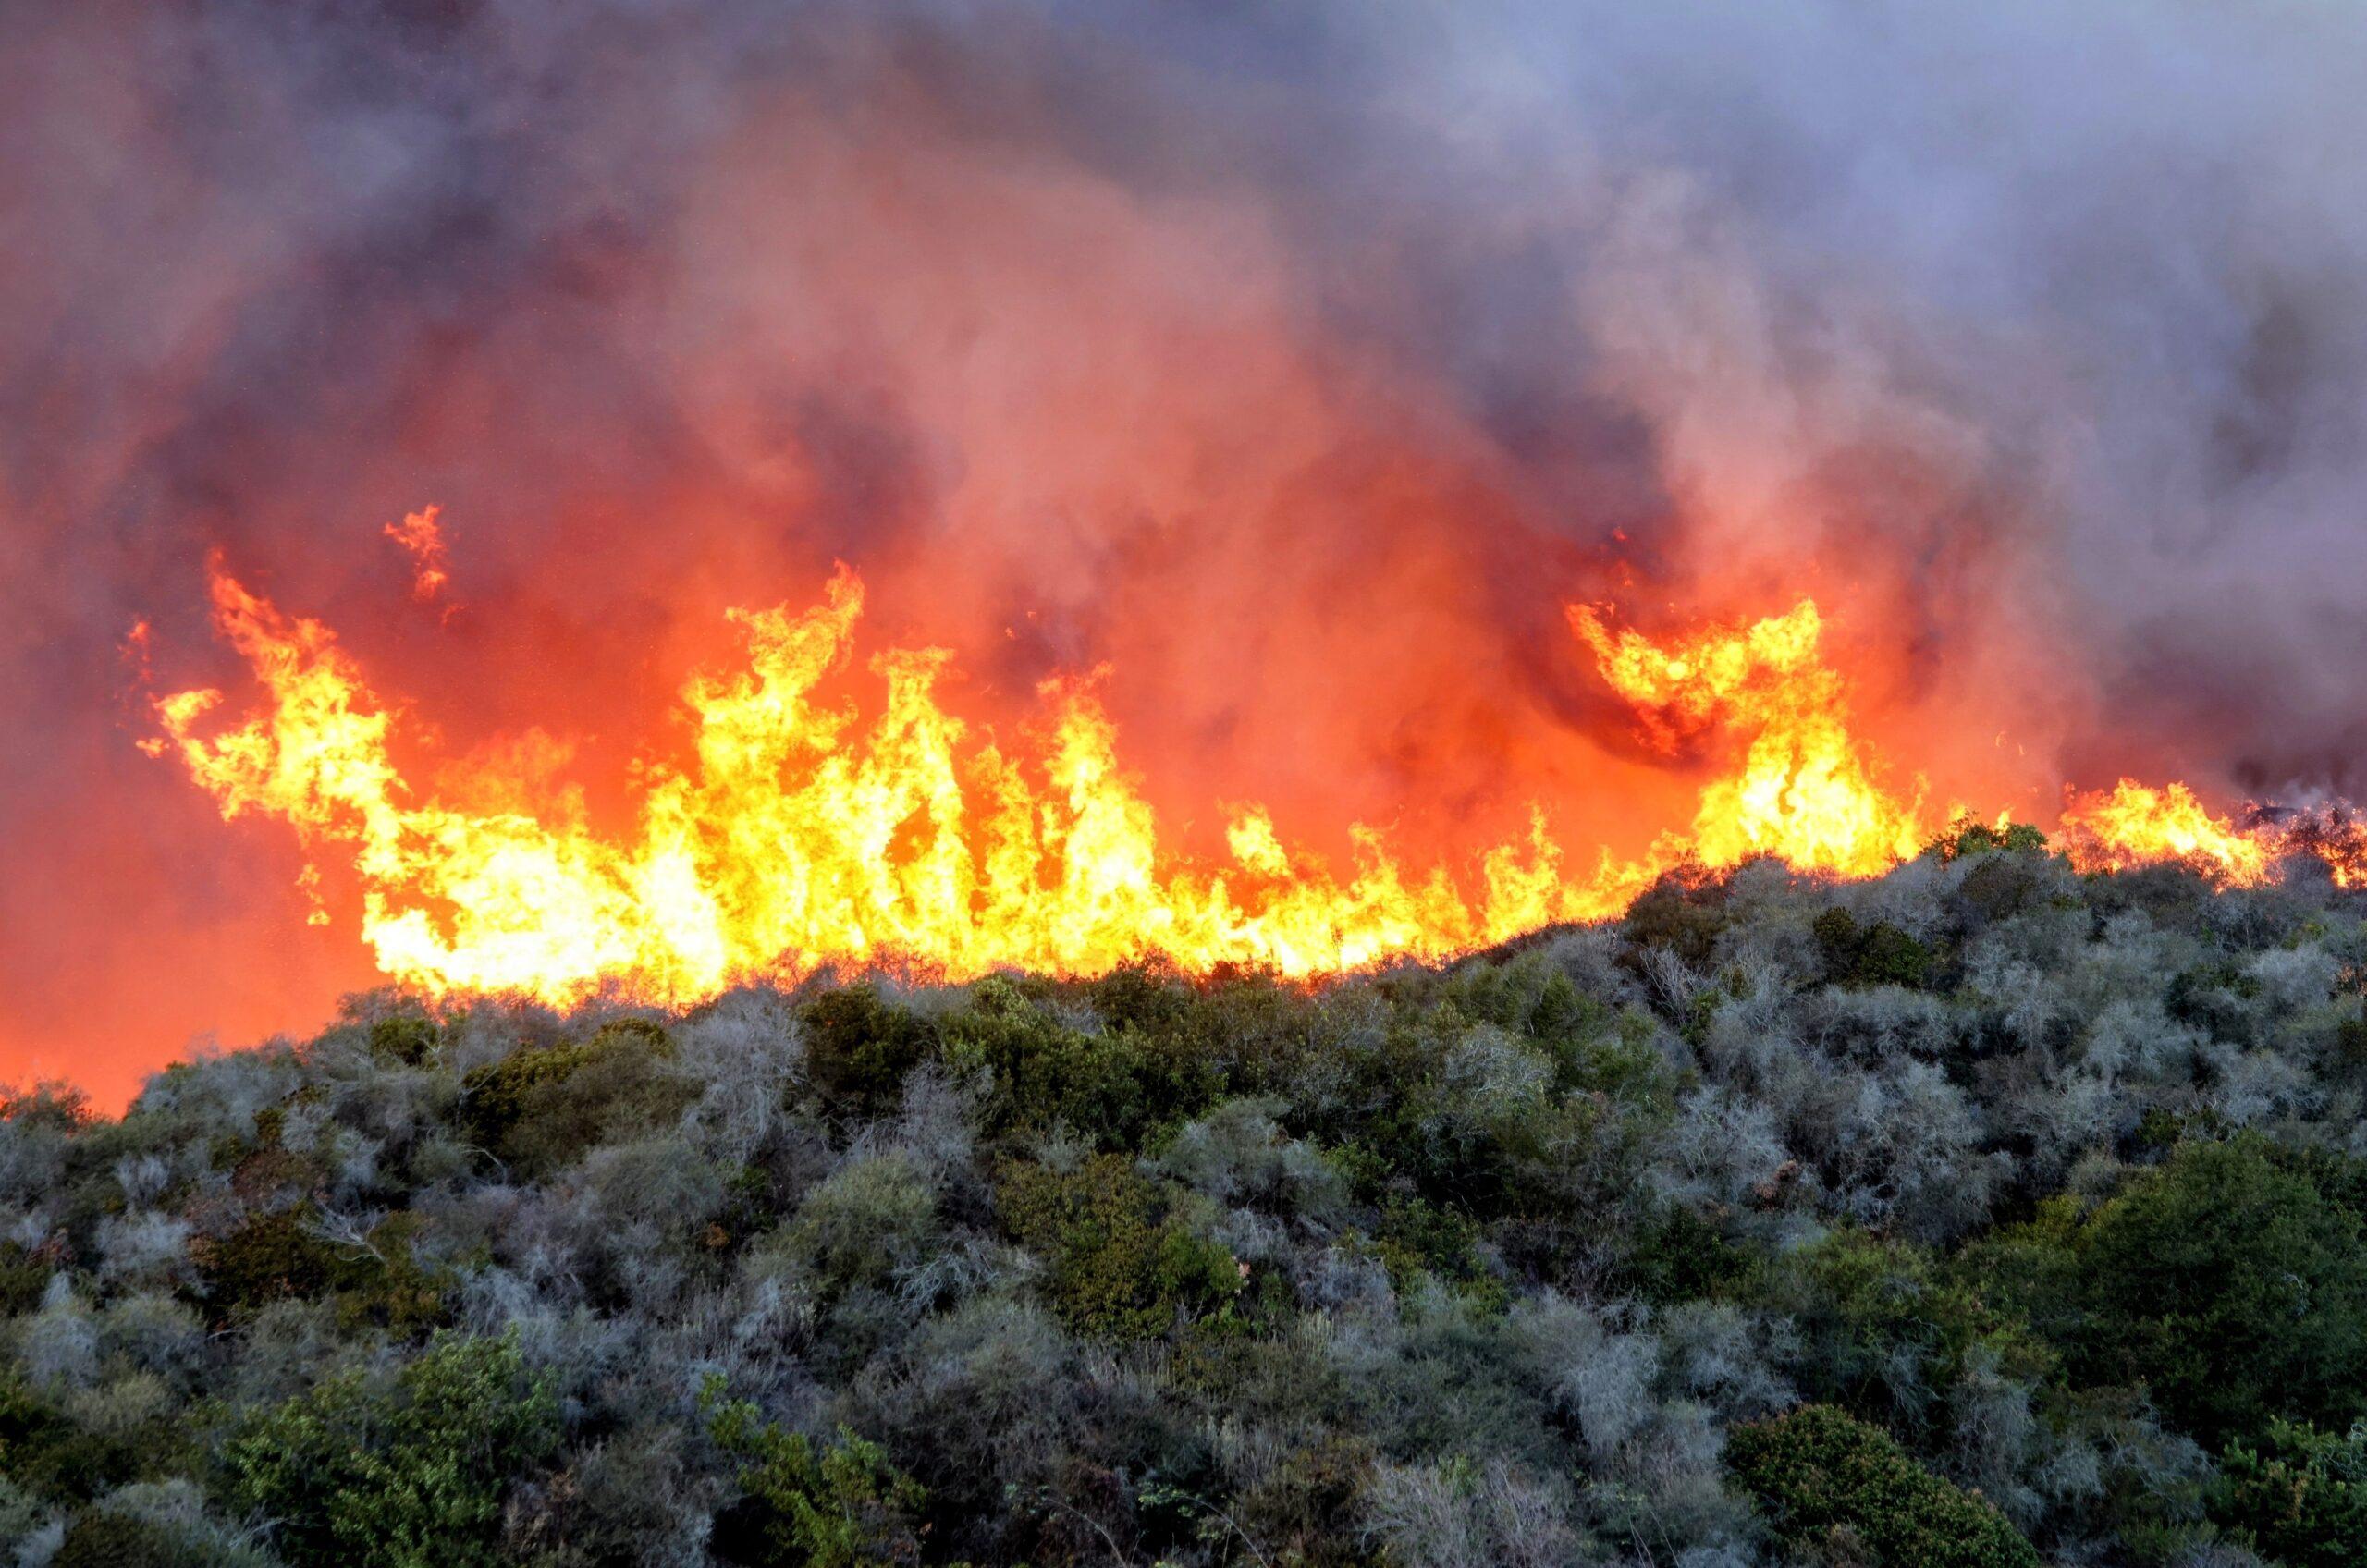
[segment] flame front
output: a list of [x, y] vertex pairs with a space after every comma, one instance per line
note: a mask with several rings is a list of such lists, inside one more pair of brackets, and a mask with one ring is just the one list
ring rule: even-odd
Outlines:
[[[1039, 687], [1048, 740], [1030, 757], [1008, 754], [939, 705], [943, 651], [886, 651], [871, 662], [887, 695], [876, 719], [816, 702], [816, 687], [849, 658], [865, 600], [861, 581], [842, 568], [817, 607], [732, 612], [748, 651], [740, 673], [693, 679], [681, 692], [694, 741], [681, 766], [652, 770], [631, 834], [602, 836], [573, 796], [530, 808], [489, 778], [443, 798], [422, 792], [390, 759], [390, 715], [327, 629], [251, 594], [216, 565], [211, 579], [215, 626], [251, 667], [268, 700], [236, 728], [201, 734], [222, 695], [197, 690], [158, 698], [153, 753], [176, 754], [229, 818], [251, 811], [288, 820], [312, 847], [341, 849], [361, 888], [363, 932], [386, 974], [435, 993], [509, 991], [565, 1005], [600, 989], [679, 1005], [752, 977], [787, 978], [824, 966], [896, 965], [957, 979], [1003, 967], [1082, 975], [1151, 958], [1196, 973], [1232, 963], [1302, 976], [1462, 953], [1555, 922], [1613, 916], [1673, 865], [1728, 866], [1760, 854], [1838, 876], [1871, 876], [1912, 853], [1934, 830], [1851, 729], [1842, 677], [1823, 661], [1816, 606], [1660, 644], [1574, 606], [1568, 619], [1653, 749], [1720, 757], [1687, 831], [1664, 834], [1643, 856], [1572, 874], [1540, 809], [1525, 839], [1489, 851], [1465, 877], [1441, 865], [1409, 871], [1372, 829], [1354, 828], [1354, 875], [1287, 845], [1262, 809], [1233, 815], [1224, 864], [1193, 864], [1163, 845], [1155, 814], [1118, 759], [1118, 738], [1087, 681], [1057, 679]], [[2075, 860], [2087, 869], [2182, 857], [2239, 882], [2265, 876], [2271, 848], [2204, 811], [2189, 791], [2127, 783], [2066, 812]]]
[[1574, 631], [1593, 650], [1605, 680], [1636, 709], [1642, 732], [1658, 749], [1673, 753], [1707, 732], [1735, 733], [1747, 738], [1737, 767], [1705, 788], [1687, 839], [1663, 842], [1662, 854], [1720, 867], [1768, 853], [1797, 866], [1855, 876], [1874, 875], [1916, 851], [1929, 834], [1917, 824], [1920, 800], [1903, 801], [1882, 789], [1870, 753], [1851, 732], [1841, 679], [1820, 656], [1821, 621], [1814, 602], [1804, 600], [1789, 613], [1742, 627], [1707, 631], [1663, 648], [1631, 631], [1613, 634], [1592, 609], [1574, 606], [1567, 611]]
[[813, 701], [815, 687], [847, 657], [864, 599], [859, 580], [841, 570], [817, 608], [734, 613], [748, 645], [748, 668], [730, 679], [696, 678], [681, 693], [695, 726], [692, 758], [653, 777], [630, 840], [605, 840], [575, 812], [484, 811], [421, 800], [388, 758], [388, 715], [325, 626], [282, 614], [217, 570], [212, 588], [216, 627], [251, 667], [269, 701], [237, 729], [200, 735], [220, 693], [188, 691], [156, 702], [163, 740], [230, 817], [255, 811], [289, 820], [311, 843], [346, 846], [362, 888], [364, 934], [386, 974], [435, 991], [520, 991], [562, 1004], [607, 986], [650, 999], [687, 1002], [746, 976], [791, 974], [826, 964], [903, 963], [956, 977], [1003, 966], [1092, 974], [1146, 956], [1200, 971], [1231, 962], [1300, 974], [1359, 967], [1396, 954], [1439, 957], [1567, 916], [1576, 894], [1555, 876], [1556, 851], [1540, 834], [1486, 859], [1480, 893], [1466, 900], [1442, 871], [1412, 880], [1367, 832], [1353, 878], [1285, 849], [1262, 813], [1246, 811], [1230, 826], [1233, 864], [1207, 870], [1163, 858], [1154, 815], [1117, 760], [1113, 729], [1085, 683], [1047, 683], [1050, 741], [1032, 766], [971, 737], [935, 698], [943, 653], [892, 651], [873, 661], [888, 697], [871, 725]]
[[2125, 778], [2110, 791], [2071, 799], [2064, 813], [2063, 834], [2077, 861], [2088, 869], [2119, 870], [2154, 862], [2176, 861], [2206, 866], [2228, 882], [2253, 883], [2264, 878], [2274, 856], [2263, 836], [2242, 832], [2230, 820], [2213, 815], [2184, 784], [2172, 783], [2159, 790]]

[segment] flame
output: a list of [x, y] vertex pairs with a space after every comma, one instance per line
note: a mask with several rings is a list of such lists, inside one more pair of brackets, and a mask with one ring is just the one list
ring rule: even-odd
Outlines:
[[1711, 866], [1732, 865], [1754, 855], [1772, 854], [1798, 867], [1856, 876], [1876, 874], [1915, 851], [1928, 835], [1918, 824], [1920, 798], [1902, 801], [1878, 785], [1875, 763], [1850, 730], [1841, 676], [1820, 656], [1822, 620], [1813, 601], [1803, 600], [1789, 613], [1744, 626], [1708, 630], [1664, 647], [1631, 631], [1612, 634], [1593, 609], [1569, 606], [1572, 629], [1593, 650], [1605, 680], [1636, 709], [1640, 731], [1656, 749], [1673, 754], [1713, 729], [1748, 736], [1738, 767], [1704, 789], [1688, 841], [1664, 847]]
[[2287, 820], [2281, 833], [2287, 851], [2312, 854], [2327, 865], [2333, 882], [2339, 888], [2353, 888], [2367, 886], [2367, 825], [2349, 804], [2337, 802], [2298, 814]]
[[610, 986], [653, 999], [685, 1002], [747, 976], [791, 974], [827, 964], [909, 963], [956, 977], [1003, 966], [1092, 974], [1146, 956], [1204, 971], [1223, 963], [1263, 965], [1294, 975], [1365, 966], [1393, 955], [1444, 956], [1564, 917], [1569, 900], [1544, 833], [1490, 853], [1469, 900], [1441, 870], [1410, 880], [1374, 834], [1359, 830], [1353, 877], [1286, 850], [1263, 813], [1247, 809], [1231, 824], [1232, 866], [1205, 870], [1162, 856], [1154, 815], [1117, 760], [1114, 730], [1085, 681], [1056, 680], [1041, 688], [1050, 738], [1032, 768], [968, 731], [936, 701], [943, 652], [889, 651], [872, 661], [888, 695], [874, 723], [814, 702], [814, 688], [847, 657], [864, 601], [861, 582], [843, 569], [813, 610], [734, 612], [749, 651], [743, 673], [693, 679], [681, 692], [694, 727], [693, 756], [681, 768], [654, 770], [633, 836], [611, 843], [573, 813], [464, 808], [418, 797], [388, 757], [389, 716], [325, 626], [283, 614], [216, 568], [212, 583], [215, 625], [264, 685], [268, 704], [239, 726], [205, 737], [198, 731], [223, 699], [215, 691], [186, 691], [156, 701], [161, 740], [231, 818], [253, 811], [290, 821], [310, 843], [343, 845], [362, 883], [364, 933], [386, 973], [434, 991], [517, 991], [564, 1003]]
[[[216, 631], [249, 664], [267, 700], [242, 722], [204, 734], [223, 695], [202, 689], [157, 697], [152, 754], [175, 754], [228, 818], [255, 812], [292, 823], [310, 850], [337, 848], [361, 888], [362, 933], [386, 974], [435, 994], [511, 991], [564, 1006], [599, 990], [681, 1005], [752, 977], [791, 978], [821, 967], [895, 965], [956, 979], [1003, 967], [1085, 975], [1147, 958], [1198, 973], [1237, 964], [1303, 976], [1459, 954], [1555, 922], [1612, 917], [1673, 866], [1725, 867], [1760, 854], [1845, 876], [1879, 874], [1931, 838], [1919, 797], [1887, 790], [1879, 761], [1852, 732], [1843, 678], [1823, 660], [1816, 605], [1660, 643], [1576, 605], [1566, 615], [1649, 746], [1669, 755], [1707, 755], [1714, 768], [1688, 830], [1663, 834], [1641, 857], [1572, 875], [1542, 810], [1533, 808], [1527, 835], [1481, 855], [1472, 875], [1404, 865], [1376, 830], [1354, 827], [1350, 874], [1287, 843], [1260, 807], [1232, 813], [1221, 864], [1196, 864], [1167, 847], [1088, 678], [1047, 680], [1038, 742], [1015, 754], [944, 710], [936, 691], [950, 656], [941, 650], [886, 650], [869, 662], [886, 694], [875, 718], [816, 700], [817, 687], [850, 660], [865, 595], [859, 578], [842, 566], [815, 607], [730, 612], [747, 649], [742, 669], [694, 677], [681, 690], [693, 743], [680, 765], [650, 766], [631, 832], [602, 835], [573, 791], [530, 788], [502, 772], [509, 765], [541, 783], [567, 752], [536, 731], [491, 761], [446, 765], [423, 790], [390, 757], [391, 714], [328, 629], [252, 595], [215, 561], [209, 571]], [[2158, 792], [2127, 780], [2112, 795], [2071, 802], [2065, 821], [2085, 868], [2187, 858], [2238, 882], [2265, 875], [2270, 851], [2173, 786]]]
[[404, 549], [413, 560], [413, 594], [423, 602], [435, 598], [449, 580], [445, 542], [440, 524], [441, 507], [431, 504], [421, 510], [407, 514], [401, 522], [385, 526], [383, 534]]
[[2061, 828], [2075, 864], [2084, 871], [2121, 870], [2146, 864], [2173, 861], [2197, 865], [2233, 884], [2255, 884], [2264, 879], [2275, 855], [2261, 834], [2242, 831], [2229, 819], [2212, 815], [2184, 784], [2173, 783], [2158, 789], [2125, 778], [2111, 791], [2071, 796], [2067, 802]]
[[2306, 855], [2322, 861], [2337, 888], [2367, 887], [2367, 829], [2349, 804], [2337, 802], [2306, 810], [2253, 811], [2246, 822], [2211, 813], [2185, 785], [2174, 783], [2157, 789], [2123, 778], [2112, 791], [2068, 795], [2062, 821], [2064, 845], [2074, 864], [2083, 871], [2123, 870], [2148, 864], [2177, 862], [2194, 866], [2224, 883], [2250, 886], [2267, 881], [2278, 859]]

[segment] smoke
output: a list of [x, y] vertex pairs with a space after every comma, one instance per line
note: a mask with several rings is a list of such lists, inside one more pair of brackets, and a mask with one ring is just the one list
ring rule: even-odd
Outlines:
[[[965, 712], [1017, 727], [1042, 675], [1108, 663], [1103, 692], [1154, 802], [1202, 832], [1220, 802], [1264, 799], [1295, 838], [1331, 844], [1355, 816], [1448, 847], [1542, 799], [1614, 844], [1664, 825], [1686, 783], [1629, 743], [1561, 627], [1564, 598], [1611, 601], [1650, 630], [1819, 596], [1884, 749], [1936, 791], [2044, 815], [2057, 786], [2136, 771], [2254, 796], [2361, 792], [2367, 626], [2352, 585], [2367, 551], [2367, 110], [2355, 90], [2367, 18], [2342, 7], [2217, 5], [1287, 5], [274, 3], [59, 6], [15, 19], [0, 83], [0, 1072], [70, 1073], [112, 1093], [196, 1030], [301, 1025], [369, 970], [346, 930], [307, 930], [293, 848], [265, 825], [224, 829], [195, 792], [137, 753], [120, 643], [139, 617], [174, 680], [229, 680], [202, 620], [204, 553], [335, 627], [452, 753], [496, 746], [558, 759], [612, 804], [686, 670], [730, 656], [723, 606], [808, 598], [838, 557], [873, 587], [872, 637], [954, 647]], [[448, 602], [416, 603], [386, 526], [439, 505]]]

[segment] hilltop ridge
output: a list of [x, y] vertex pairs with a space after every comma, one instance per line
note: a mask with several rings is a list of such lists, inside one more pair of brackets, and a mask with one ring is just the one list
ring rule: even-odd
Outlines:
[[862, 981], [738, 991], [686, 1013], [486, 1003], [434, 1013], [392, 991], [359, 997], [325, 1034], [174, 1066], [113, 1121], [54, 1086], [10, 1093], [0, 1125], [0, 1535], [23, 1564], [653, 1563], [1942, 1564], [2350, 1562], [2367, 1522], [2367, 900], [2302, 862], [2261, 887], [2223, 888], [2177, 867], [2083, 876], [2030, 841], [1974, 829], [1873, 880], [1834, 882], [1766, 863], [1665, 879], [1616, 923], [1548, 931], [1469, 961], [1313, 984], [1129, 969], [1092, 982], [1003, 975], [943, 988]]

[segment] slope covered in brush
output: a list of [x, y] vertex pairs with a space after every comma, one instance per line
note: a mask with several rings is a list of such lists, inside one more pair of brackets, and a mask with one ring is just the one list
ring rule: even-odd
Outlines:
[[1719, 877], [1665, 882], [1616, 925], [1556, 932], [1469, 962], [1305, 988], [1250, 975], [1196, 984], [1134, 970], [1085, 984], [1001, 976], [946, 989], [854, 985], [737, 992], [685, 1016], [481, 1007], [442, 1018], [377, 995], [325, 1035], [173, 1068], [114, 1121], [52, 1090], [13, 1095], [0, 1127], [0, 1534], [24, 1564], [1371, 1563], [2347, 1563], [2367, 1518], [2367, 904], [2305, 866], [2265, 887], [2223, 891], [2173, 869], [2096, 876], [1976, 831], [1871, 882], [1834, 885], [1758, 862]]

